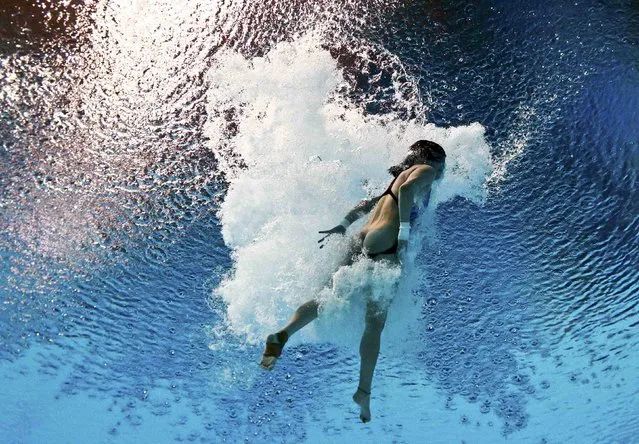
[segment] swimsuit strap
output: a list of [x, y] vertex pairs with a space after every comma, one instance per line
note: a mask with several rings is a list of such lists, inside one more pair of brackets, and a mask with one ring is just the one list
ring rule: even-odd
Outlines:
[[382, 193], [380, 197], [382, 197], [386, 195], [390, 195], [396, 203], [398, 203], [398, 199], [396, 195], [392, 192], [392, 187], [394, 183], [397, 179], [397, 175], [390, 184], [384, 193]]

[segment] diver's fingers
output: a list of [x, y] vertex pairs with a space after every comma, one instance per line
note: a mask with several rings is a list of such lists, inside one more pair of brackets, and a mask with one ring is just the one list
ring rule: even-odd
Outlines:
[[330, 236], [330, 233], [320, 239], [319, 241], [318, 239], [318, 243], [319, 243], [323, 242], [326, 238]]

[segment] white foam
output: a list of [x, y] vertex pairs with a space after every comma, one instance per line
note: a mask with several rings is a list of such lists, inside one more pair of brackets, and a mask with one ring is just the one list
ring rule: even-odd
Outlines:
[[[230, 52], [217, 54], [218, 63], [210, 74], [207, 133], [217, 150], [222, 146], [241, 157], [248, 167], [238, 169], [235, 158], [228, 156], [220, 162], [230, 181], [230, 187], [219, 213], [225, 242], [233, 251], [234, 269], [214, 292], [214, 297], [223, 299], [227, 306], [227, 325], [236, 334], [246, 335], [247, 340], [260, 342], [266, 333], [281, 328], [298, 305], [312, 298], [321, 297], [325, 308], [319, 322], [300, 336], [303, 340], [317, 338], [349, 341], [362, 328], [363, 284], [374, 283], [375, 298], [381, 298], [380, 289], [389, 292], [398, 277], [398, 269], [365, 261], [337, 272], [334, 288], [324, 288], [347, 249], [345, 238], [334, 237], [323, 250], [318, 249], [319, 230], [335, 226], [360, 199], [380, 193], [391, 180], [386, 168], [401, 161], [411, 143], [421, 138], [439, 142], [448, 154], [446, 176], [433, 192], [430, 209], [459, 195], [481, 204], [485, 195], [485, 181], [492, 167], [483, 127], [476, 123], [456, 128], [439, 128], [431, 124], [401, 121], [391, 116], [365, 116], [336, 93], [344, 81], [334, 59], [314, 43], [313, 35], [292, 42], [280, 44], [264, 57], [249, 60]], [[388, 327], [406, 322], [392, 313], [420, 313], [409, 294], [418, 274], [408, 265], [391, 309]], [[228, 136], [228, 115], [233, 115], [238, 130], [233, 138]], [[423, 228], [412, 244], [420, 248], [425, 232]], [[349, 235], [364, 223], [363, 218], [349, 230]]]

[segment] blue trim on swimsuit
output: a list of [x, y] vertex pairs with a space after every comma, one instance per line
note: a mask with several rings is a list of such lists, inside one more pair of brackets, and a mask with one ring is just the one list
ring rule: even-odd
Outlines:
[[[413, 206], [411, 209], [410, 218], [409, 220], [412, 227], [413, 222], [419, 217], [421, 213], [419, 209], [417, 207]], [[428, 206], [430, 199], [430, 191], [429, 191], [424, 201], [422, 208], [426, 208]]]

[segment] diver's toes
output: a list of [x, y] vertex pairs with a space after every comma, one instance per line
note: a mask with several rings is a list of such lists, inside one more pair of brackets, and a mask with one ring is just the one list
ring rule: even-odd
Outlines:
[[263, 356], [261, 362], [260, 361], [260, 366], [267, 370], [272, 370], [274, 367], [276, 363], [278, 358], [273, 356]]

